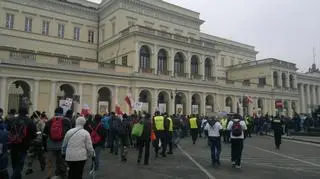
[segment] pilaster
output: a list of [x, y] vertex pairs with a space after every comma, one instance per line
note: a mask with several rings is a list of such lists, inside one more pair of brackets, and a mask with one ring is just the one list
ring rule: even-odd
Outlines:
[[0, 90], [1, 88], [0, 99], [0, 109], [1, 107], [4, 111], [4, 113], [5, 115], [8, 109], [7, 108], [7, 94], [8, 88], [7, 83], [7, 79], [6, 77], [2, 77], [1, 79], [1, 83]]

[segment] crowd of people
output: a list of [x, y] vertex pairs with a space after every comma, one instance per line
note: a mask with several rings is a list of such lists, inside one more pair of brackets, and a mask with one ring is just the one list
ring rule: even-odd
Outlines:
[[153, 116], [145, 112], [135, 112], [131, 115], [117, 115], [113, 112], [103, 115], [87, 113], [85, 114], [74, 114], [73, 110], [68, 110], [65, 114], [62, 108], [55, 109], [55, 114], [52, 118], [48, 118], [45, 112], [34, 111], [29, 117], [28, 108], [19, 108], [18, 112], [11, 110], [7, 116], [3, 118], [3, 110], [0, 108], [0, 150], [0, 178], [5, 179], [9, 178], [8, 170], [8, 162], [10, 157], [13, 171], [10, 179], [21, 179], [25, 160], [27, 161], [26, 175], [33, 174], [33, 162], [38, 160], [42, 171], [47, 171], [47, 179], [57, 175], [61, 178], [78, 179], [82, 178], [85, 162], [90, 161], [91, 169], [93, 171], [99, 170], [100, 162], [100, 152], [107, 148], [111, 154], [119, 155], [122, 162], [127, 162], [128, 147], [137, 149], [137, 163], [139, 164], [143, 161], [143, 165], [149, 165], [150, 147], [153, 147], [156, 158], [160, 156], [165, 157], [173, 154], [174, 148], [179, 144], [179, 139], [191, 135], [192, 144], [196, 145], [198, 137], [202, 137], [203, 135], [207, 138], [211, 153], [212, 165], [220, 165], [221, 142], [227, 143], [231, 143], [231, 159], [232, 167], [241, 168], [241, 160], [244, 138], [251, 137], [252, 133], [262, 134], [268, 132], [269, 128], [273, 128], [275, 133], [275, 143], [277, 150], [280, 147], [283, 130], [284, 120], [280, 117], [269, 117], [268, 115], [261, 117], [253, 117], [247, 116], [243, 117], [238, 114], [219, 117], [209, 117], [194, 115], [169, 115], [166, 113], [161, 114], [157, 111]]

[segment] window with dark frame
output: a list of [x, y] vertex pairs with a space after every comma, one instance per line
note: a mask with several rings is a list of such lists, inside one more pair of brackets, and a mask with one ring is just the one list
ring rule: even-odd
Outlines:
[[127, 56], [128, 58], [127, 54], [126, 56], [123, 56], [122, 59], [122, 66], [128, 66]]

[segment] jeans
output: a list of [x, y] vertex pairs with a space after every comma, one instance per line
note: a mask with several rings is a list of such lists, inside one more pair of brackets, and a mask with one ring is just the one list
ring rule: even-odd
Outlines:
[[0, 179], [9, 179], [8, 169], [8, 165], [9, 157], [7, 151], [5, 154], [4, 152], [0, 158]]
[[115, 152], [113, 153], [118, 154], [119, 146], [119, 139], [118, 135], [116, 131], [111, 131], [110, 140], [110, 151], [111, 153]]
[[221, 138], [219, 137], [209, 137], [210, 139], [211, 154], [212, 164], [216, 164], [214, 163], [220, 164], [220, 160], [221, 146]]
[[24, 165], [24, 163], [27, 153], [26, 151], [19, 151], [19, 149], [15, 149], [11, 150], [11, 157], [13, 173], [12, 174], [11, 179], [21, 179], [22, 177], [21, 173], [23, 169]]
[[[99, 158], [100, 154], [101, 150], [102, 150], [102, 146], [96, 146], [94, 147], [95, 153], [95, 161], [93, 161], [94, 163], [94, 167], [96, 167], [93, 169], [98, 170], [99, 168], [100, 161], [99, 163], [100, 159], [100, 156]], [[91, 166], [91, 170], [93, 167], [93, 166]]]
[[236, 163], [234, 164], [239, 166], [241, 165], [241, 161], [243, 146], [243, 139], [231, 139], [231, 161]]
[[172, 139], [175, 145], [178, 145], [180, 141], [181, 129], [176, 129], [175, 131], [174, 129], [173, 135], [173, 139]]

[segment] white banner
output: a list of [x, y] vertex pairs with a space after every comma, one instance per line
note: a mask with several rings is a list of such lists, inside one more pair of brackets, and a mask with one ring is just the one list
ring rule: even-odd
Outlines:
[[199, 114], [199, 105], [192, 105], [192, 114]]
[[158, 109], [160, 113], [168, 112], [166, 110], [166, 104], [164, 103], [159, 103], [158, 105]]
[[185, 113], [184, 112], [183, 104], [176, 104], [176, 113], [181, 115]]
[[109, 113], [108, 108], [109, 110], [109, 102], [107, 101], [99, 101], [98, 105], [99, 109], [98, 113], [101, 114]]

